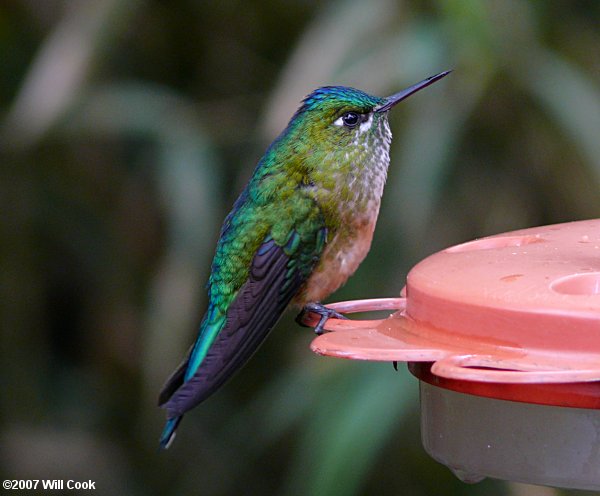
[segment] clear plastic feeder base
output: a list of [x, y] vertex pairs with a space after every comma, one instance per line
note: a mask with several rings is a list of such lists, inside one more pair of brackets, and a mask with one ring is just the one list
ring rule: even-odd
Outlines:
[[442, 388], [420, 381], [422, 442], [425, 449], [434, 459], [447, 466], [464, 482], [478, 482], [487, 477], [536, 484], [578, 489], [600, 490], [600, 410], [531, 404], [470, 395]]

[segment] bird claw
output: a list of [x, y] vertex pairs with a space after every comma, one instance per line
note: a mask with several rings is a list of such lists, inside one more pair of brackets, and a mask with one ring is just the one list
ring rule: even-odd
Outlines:
[[315, 302], [312, 302], [305, 305], [297, 316], [295, 321], [299, 324], [306, 327], [311, 327], [304, 322], [305, 317], [310, 313], [314, 313], [320, 316], [320, 319], [317, 325], [314, 329], [315, 334], [320, 335], [325, 332], [324, 325], [326, 324], [327, 320], [331, 318], [347, 320], [347, 317], [338, 312], [319, 303]]

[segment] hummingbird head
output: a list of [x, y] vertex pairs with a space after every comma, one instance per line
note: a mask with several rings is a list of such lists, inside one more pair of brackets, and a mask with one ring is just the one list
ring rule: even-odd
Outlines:
[[422, 81], [400, 92], [385, 98], [370, 95], [355, 88], [340, 86], [326, 86], [317, 89], [307, 96], [290, 121], [287, 131], [294, 135], [294, 142], [305, 146], [310, 155], [321, 152], [329, 154], [341, 151], [345, 155], [358, 148], [366, 151], [373, 147], [382, 146], [387, 149], [391, 141], [391, 133], [387, 120], [388, 112], [402, 100], [446, 76], [451, 71], [445, 71]]
[[378, 130], [383, 123], [381, 119], [385, 114], [375, 117], [375, 109], [384, 105], [386, 100], [366, 93], [358, 89], [341, 86], [326, 86], [317, 89], [306, 97], [290, 122], [290, 127], [300, 132], [305, 142], [310, 143], [313, 153], [317, 147], [330, 152], [341, 151], [362, 141], [361, 137], [365, 138], [373, 131]]
[[[451, 71], [446, 71], [418, 83], [400, 92], [385, 98], [370, 95], [354, 88], [339, 86], [327, 86], [316, 89], [305, 98], [285, 129], [269, 148], [260, 168], [259, 178], [273, 173], [277, 163], [285, 173], [303, 184], [316, 195], [324, 197], [319, 200], [322, 207], [328, 201], [332, 210], [338, 208], [339, 201], [351, 201], [352, 208], [377, 210], [385, 181], [390, 160], [389, 153], [392, 136], [388, 121], [388, 113], [396, 104], [418, 91], [446, 76]], [[274, 194], [279, 186], [274, 182], [269, 192]], [[268, 196], [264, 186], [261, 194]]]

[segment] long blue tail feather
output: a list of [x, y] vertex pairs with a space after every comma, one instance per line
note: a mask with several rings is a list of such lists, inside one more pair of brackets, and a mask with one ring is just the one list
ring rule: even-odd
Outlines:
[[160, 448], [167, 450], [175, 438], [176, 430], [179, 424], [183, 417], [179, 416], [168, 419], [161, 435], [160, 440]]

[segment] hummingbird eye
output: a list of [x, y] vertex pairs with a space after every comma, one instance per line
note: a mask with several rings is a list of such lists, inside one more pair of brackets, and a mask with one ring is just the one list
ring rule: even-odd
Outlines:
[[358, 113], [354, 112], [346, 112], [342, 117], [343, 124], [347, 127], [352, 128], [356, 126], [359, 122], [360, 120], [360, 116]]

